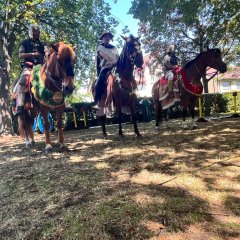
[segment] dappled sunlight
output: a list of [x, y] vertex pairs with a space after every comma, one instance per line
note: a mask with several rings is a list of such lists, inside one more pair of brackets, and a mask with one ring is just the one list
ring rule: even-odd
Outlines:
[[97, 169], [109, 169], [110, 167], [108, 163], [104, 162], [100, 163], [96, 163], [95, 166]]
[[163, 204], [165, 200], [166, 199], [161, 196], [152, 196], [142, 192], [143, 193], [138, 193], [131, 198], [137, 203], [141, 205], [146, 206], [150, 204]]
[[222, 205], [225, 198], [228, 193], [220, 191], [214, 190], [210, 191], [207, 191], [202, 193], [201, 195], [203, 199], [204, 199], [213, 205], [217, 205], [220, 206]]
[[12, 157], [11, 157], [7, 160], [12, 161], [19, 161], [25, 159], [25, 157], [22, 157], [18, 156], [20, 157], [14, 156]]
[[68, 161], [72, 163], [83, 162], [85, 161], [85, 158], [81, 156], [77, 155], [73, 156], [75, 155], [71, 156], [70, 156]]
[[235, 181], [229, 180], [231, 179], [223, 178], [221, 179], [216, 179], [218, 180], [214, 183], [214, 187], [218, 190], [223, 190], [231, 192], [235, 192], [240, 191], [240, 184], [239, 184]]
[[131, 177], [130, 176], [129, 170], [119, 170], [121, 171], [113, 172], [112, 171], [111, 176], [115, 178], [117, 183], [119, 183], [123, 182], [130, 181]]
[[164, 174], [156, 173], [149, 172], [148, 170], [142, 170], [140, 173], [136, 174], [131, 177], [131, 182], [134, 183], [145, 185], [154, 184], [161, 184], [167, 181], [169, 181], [172, 177], [168, 175]]
[[154, 233], [155, 234], [159, 234], [162, 230], [163, 229], [167, 228], [161, 223], [148, 220], [143, 220], [145, 221], [140, 222], [140, 225], [144, 226], [146, 229]]
[[106, 153], [106, 154], [113, 155], [111, 156], [115, 155], [128, 156], [140, 154], [145, 154], [143, 153], [147, 150], [142, 149], [127, 147], [123, 147], [125, 148], [116, 148], [111, 150], [107, 150]]
[[[156, 240], [192, 240], [215, 240], [220, 239], [218, 235], [216, 234], [211, 233], [211, 232], [206, 230], [206, 227], [207, 223], [205, 224], [198, 224], [190, 225], [184, 232], [174, 233], [169, 233], [165, 234], [165, 238], [159, 238]], [[153, 240], [154, 240], [154, 238], [150, 239]], [[194, 235], [194, 239], [193, 237]]]

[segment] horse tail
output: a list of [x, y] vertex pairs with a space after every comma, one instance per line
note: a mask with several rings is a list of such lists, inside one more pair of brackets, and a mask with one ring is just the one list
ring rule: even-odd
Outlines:
[[151, 94], [152, 92], [152, 97], [154, 97], [156, 90], [156, 88], [159, 88], [159, 80], [155, 82], [152, 87], [152, 91]]
[[18, 131], [20, 136], [24, 138], [25, 138], [25, 135], [31, 131], [32, 131], [32, 127], [34, 123], [34, 119], [36, 116], [36, 112], [33, 110], [25, 110], [24, 115], [18, 117]]

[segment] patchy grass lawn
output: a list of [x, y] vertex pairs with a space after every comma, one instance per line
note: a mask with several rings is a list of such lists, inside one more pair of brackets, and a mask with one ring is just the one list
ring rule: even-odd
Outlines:
[[106, 140], [102, 139], [99, 128], [86, 130], [66, 132], [65, 136], [70, 152], [59, 152], [56, 145], [53, 153], [46, 155], [44, 151], [43, 136], [38, 134], [36, 149], [31, 151], [23, 149], [21, 142], [18, 137], [0, 138], [0, 239], [133, 239], [168, 239], [201, 240], [240, 239], [240, 121], [236, 119], [225, 119], [220, 121], [199, 124], [199, 129], [193, 130], [181, 131], [179, 121], [171, 121], [172, 130], [155, 131], [154, 123], [138, 124], [143, 135], [142, 139], [136, 139], [133, 133], [131, 125], [124, 125], [126, 138], [124, 142], [119, 140], [116, 126], [108, 127], [109, 136]]

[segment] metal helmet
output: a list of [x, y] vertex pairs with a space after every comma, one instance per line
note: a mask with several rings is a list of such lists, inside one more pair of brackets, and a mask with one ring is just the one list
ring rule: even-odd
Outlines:
[[33, 38], [33, 30], [39, 30], [40, 32], [40, 27], [36, 24], [31, 24], [29, 28], [29, 37], [32, 38]]

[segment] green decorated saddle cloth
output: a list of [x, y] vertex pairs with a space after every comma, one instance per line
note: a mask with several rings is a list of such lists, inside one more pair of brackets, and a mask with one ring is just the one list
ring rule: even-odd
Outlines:
[[62, 106], [65, 104], [64, 101], [64, 96], [62, 92], [54, 92], [49, 89], [45, 86], [45, 82], [47, 79], [47, 75], [44, 73], [41, 74], [41, 70], [42, 66], [41, 65], [37, 65], [33, 67], [32, 80], [31, 78], [32, 88], [32, 92], [36, 100], [40, 102], [43, 105], [52, 108], [57, 108]]

